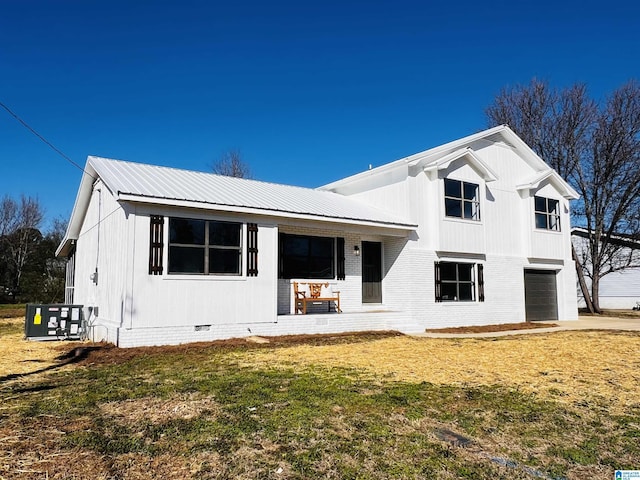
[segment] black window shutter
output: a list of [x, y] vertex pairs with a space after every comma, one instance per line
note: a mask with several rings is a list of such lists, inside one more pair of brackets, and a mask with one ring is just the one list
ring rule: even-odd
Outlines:
[[152, 215], [150, 218], [150, 240], [149, 263], [149, 275], [161, 275], [163, 272], [163, 236], [164, 216]]
[[278, 278], [284, 278], [284, 262], [283, 258], [285, 237], [285, 234], [281, 233], [279, 234], [278, 255]]
[[247, 276], [258, 276], [258, 225], [254, 223], [248, 223], [247, 226]]
[[483, 264], [478, 264], [478, 295], [480, 303], [485, 301], [484, 286], [484, 281]]
[[434, 262], [435, 287], [435, 301], [438, 302], [442, 302], [441, 285], [441, 280], [440, 263], [438, 262]]
[[337, 237], [337, 280], [345, 280], [346, 276], [345, 265], [345, 239], [341, 237]]

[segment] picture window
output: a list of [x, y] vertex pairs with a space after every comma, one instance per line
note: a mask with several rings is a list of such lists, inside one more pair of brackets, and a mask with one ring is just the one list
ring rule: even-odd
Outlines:
[[293, 278], [308, 279], [333, 279], [335, 274], [335, 239], [328, 237], [320, 237], [300, 235], [280, 234], [280, 277], [289, 279]]
[[240, 275], [242, 260], [241, 236], [242, 224], [232, 222], [197, 220], [199, 219], [169, 218], [169, 273], [212, 275]]

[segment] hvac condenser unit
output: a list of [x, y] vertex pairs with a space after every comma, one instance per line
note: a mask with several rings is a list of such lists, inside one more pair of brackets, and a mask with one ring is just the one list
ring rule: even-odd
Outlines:
[[82, 305], [46, 304], [28, 304], [26, 309], [25, 330], [25, 335], [28, 340], [47, 340], [80, 339], [82, 334], [83, 326], [83, 322]]

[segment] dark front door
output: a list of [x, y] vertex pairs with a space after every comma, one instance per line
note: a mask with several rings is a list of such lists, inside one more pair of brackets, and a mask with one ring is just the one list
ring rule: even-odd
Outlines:
[[556, 272], [548, 270], [525, 270], [524, 274], [525, 286], [525, 301], [526, 321], [551, 320], [558, 320], [557, 304]]
[[382, 245], [378, 242], [362, 242], [362, 299], [363, 303], [382, 303]]

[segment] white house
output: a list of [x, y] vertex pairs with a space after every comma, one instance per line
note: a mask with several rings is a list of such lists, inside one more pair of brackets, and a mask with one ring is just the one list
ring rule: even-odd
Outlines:
[[[640, 302], [640, 241], [623, 235], [612, 236], [610, 242], [620, 248], [606, 267], [607, 274], [599, 280], [599, 304], [602, 309], [625, 309], [629, 310], [636, 306], [636, 302]], [[573, 243], [579, 258], [585, 257], [583, 262], [589, 268], [590, 263], [587, 258], [589, 231], [584, 228], [576, 227], [571, 230]], [[578, 306], [585, 309], [586, 305], [581, 289], [578, 287]], [[590, 278], [585, 277], [587, 288], [591, 288]]]
[[[316, 190], [89, 156], [66, 234], [57, 254], [68, 257], [67, 302], [85, 305], [91, 337], [124, 346], [171, 344], [254, 335], [273, 335], [395, 329], [407, 333], [423, 332], [426, 328], [577, 318], [576, 282], [570, 247], [569, 200], [577, 198], [576, 192], [506, 126], [499, 126], [324, 186]], [[293, 282], [326, 281], [340, 296], [342, 313], [327, 313], [326, 303], [313, 305], [307, 315], [295, 315]]]

